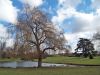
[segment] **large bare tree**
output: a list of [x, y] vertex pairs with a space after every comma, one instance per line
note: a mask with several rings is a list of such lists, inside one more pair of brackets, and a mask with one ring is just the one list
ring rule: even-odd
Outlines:
[[38, 67], [41, 67], [42, 60], [42, 56], [45, 51], [48, 50], [55, 50], [59, 49], [62, 50], [64, 46], [66, 41], [65, 40], [64, 35], [63, 37], [63, 32], [60, 31], [56, 29], [56, 27], [54, 25], [46, 15], [47, 14], [45, 14], [40, 10], [36, 8], [33, 8], [33, 9], [28, 6], [25, 6], [24, 10], [23, 11], [19, 16], [18, 18], [18, 22], [16, 26], [18, 29], [17, 38], [16, 36], [17, 40], [17, 46], [20, 41], [20, 46], [23, 46], [25, 50], [26, 49], [30, 49], [27, 47], [30, 47], [30, 45], [36, 49], [38, 53]]

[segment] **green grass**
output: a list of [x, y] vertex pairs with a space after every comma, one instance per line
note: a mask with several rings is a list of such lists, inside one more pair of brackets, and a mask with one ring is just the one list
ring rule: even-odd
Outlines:
[[[43, 62], [54, 63], [66, 63], [64, 64], [68, 63], [79, 64], [83, 64], [96, 65], [100, 65], [100, 56], [93, 57], [95, 58], [93, 59], [86, 58], [78, 57], [70, 57], [64, 56], [60, 56], [56, 55], [58, 56], [47, 57], [46, 59], [43, 59]], [[4, 59], [0, 59], [0, 62], [13, 61], [20, 61], [20, 59], [18, 58], [12, 58], [8, 59], [6, 58]]]
[[[65, 67], [55, 68], [57, 67], [49, 68], [18, 68], [14, 69], [8, 68], [0, 68], [0, 75], [100, 75], [100, 66], [95, 67]], [[45, 59], [43, 59], [43, 62], [59, 63], [69, 63], [84, 64], [98, 64], [100, 65], [100, 56], [96, 57], [93, 59], [85, 58], [77, 57], [73, 57], [59, 56], [55, 56], [53, 57], [48, 57]], [[16, 59], [12, 58], [13, 59], [0, 59], [0, 61], [15, 61], [20, 59]]]
[[39, 69], [33, 68], [28, 68], [20, 69], [22, 68], [17, 69], [5, 68], [0, 68], [0, 75], [100, 75], [100, 67], [75, 67], [69, 68], [71, 67], [68, 67], [64, 68], [37, 68]]
[[0, 62], [7, 62], [12, 61], [10, 62], [15, 61], [20, 61], [20, 58], [8, 58], [10, 59], [6, 58], [0, 58]]
[[81, 64], [87, 64], [92, 65], [90, 64], [96, 65], [100, 65], [100, 56], [94, 57], [94, 59], [85, 58], [79, 57], [74, 57], [60, 56], [56, 56], [52, 57], [48, 57], [45, 59], [43, 59], [43, 62], [56, 63], [68, 63]]

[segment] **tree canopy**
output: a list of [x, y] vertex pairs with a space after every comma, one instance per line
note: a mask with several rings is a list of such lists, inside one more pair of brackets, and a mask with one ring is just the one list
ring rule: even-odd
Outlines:
[[91, 60], [93, 57], [94, 45], [89, 39], [81, 38], [80, 38], [77, 44], [77, 48], [75, 50], [76, 55], [80, 49], [82, 52], [82, 56], [87, 57], [89, 56]]

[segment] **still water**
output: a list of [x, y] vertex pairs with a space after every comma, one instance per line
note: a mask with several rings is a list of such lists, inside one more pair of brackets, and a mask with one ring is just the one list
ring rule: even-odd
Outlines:
[[[38, 65], [38, 63], [37, 62], [29, 61], [20, 61], [18, 62], [0, 62], [0, 67], [8, 67], [12, 68], [23, 67], [37, 67]], [[60, 64], [48, 63], [42, 63], [42, 67], [63, 67], [70, 66], [72, 65]]]

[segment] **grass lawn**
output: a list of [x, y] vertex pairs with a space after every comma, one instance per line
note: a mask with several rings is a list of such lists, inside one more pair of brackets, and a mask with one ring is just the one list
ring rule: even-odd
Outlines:
[[15, 69], [7, 68], [0, 68], [0, 75], [100, 75], [100, 67], [75, 67], [69, 68], [71, 67], [68, 67], [64, 68], [37, 68], [39, 69], [33, 68], [19, 68]]
[[[86, 58], [78, 57], [73, 57], [61, 56], [57, 55], [57, 56], [48, 57], [44, 59], [43, 58], [43, 62], [54, 63], [65, 63], [66, 65], [66, 63], [79, 64], [83, 64], [96, 65], [100, 65], [100, 56], [93, 57], [95, 58], [93, 59]], [[18, 59], [14, 58], [6, 59], [8, 58], [2, 59], [0, 57], [0, 62], [11, 61], [21, 61], [19, 60], [21, 59], [17, 58]], [[38, 60], [33, 60], [36, 61]]]
[[7, 62], [12, 61], [10, 62], [16, 61], [20, 61], [20, 58], [8, 58], [10, 59], [6, 58], [0, 58], [0, 62]]
[[85, 58], [79, 57], [74, 57], [60, 56], [56, 56], [52, 57], [48, 57], [45, 59], [43, 59], [43, 62], [58, 63], [68, 63], [81, 64], [87, 64], [92, 65], [90, 64], [96, 65], [100, 65], [100, 56], [94, 57], [94, 59]]

